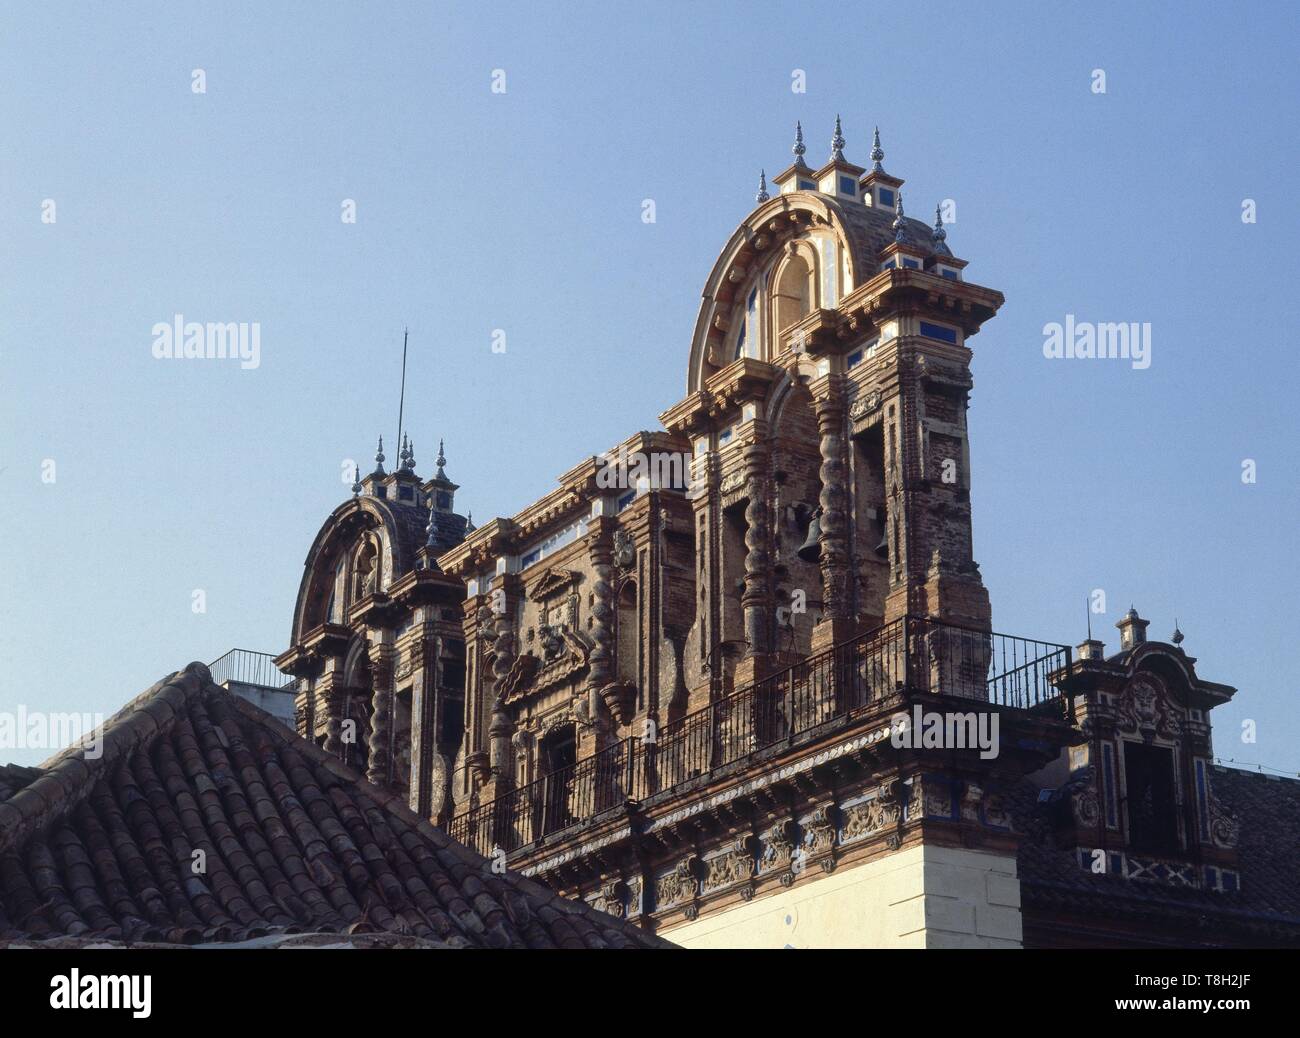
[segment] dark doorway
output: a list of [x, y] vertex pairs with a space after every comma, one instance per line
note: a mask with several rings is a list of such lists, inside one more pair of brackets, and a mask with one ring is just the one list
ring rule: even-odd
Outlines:
[[565, 827], [572, 822], [570, 805], [573, 788], [576, 759], [576, 734], [574, 726], [566, 725], [554, 729], [542, 738], [539, 746], [540, 758], [539, 762], [543, 775], [543, 788], [542, 805], [543, 809], [542, 828], [543, 835]]
[[1178, 850], [1176, 802], [1172, 749], [1135, 743], [1124, 743], [1126, 785], [1126, 802], [1129, 825], [1130, 846], [1137, 852], [1168, 853]]

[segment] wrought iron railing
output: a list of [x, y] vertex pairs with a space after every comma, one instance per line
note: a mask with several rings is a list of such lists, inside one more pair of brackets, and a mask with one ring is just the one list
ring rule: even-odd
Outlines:
[[274, 663], [274, 657], [270, 654], [245, 649], [232, 649], [208, 666], [215, 684], [222, 685], [229, 681], [255, 685], [276, 689], [291, 685], [294, 679], [281, 673]]
[[810, 657], [664, 726], [653, 739], [626, 738], [580, 761], [455, 816], [449, 828], [452, 837], [489, 855], [498, 847], [509, 853], [631, 801], [645, 801], [680, 790], [705, 776], [763, 753], [808, 742], [837, 722], [849, 726], [858, 715], [910, 693], [940, 694], [1019, 709], [1046, 708], [1059, 697], [1048, 676], [1070, 665], [1069, 647], [989, 632], [908, 616]]

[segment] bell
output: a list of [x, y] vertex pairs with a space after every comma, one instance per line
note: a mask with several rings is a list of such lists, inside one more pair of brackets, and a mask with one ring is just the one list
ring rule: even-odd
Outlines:
[[797, 551], [798, 557], [804, 561], [812, 563], [817, 562], [820, 556], [820, 542], [821, 531], [820, 518], [822, 511], [819, 506], [813, 513], [810, 520], [806, 537], [804, 542]]

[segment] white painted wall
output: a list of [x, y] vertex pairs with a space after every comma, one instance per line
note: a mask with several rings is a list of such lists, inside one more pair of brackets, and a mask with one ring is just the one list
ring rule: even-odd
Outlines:
[[973, 850], [919, 845], [862, 865], [842, 869], [808, 883], [660, 932], [666, 939], [688, 948], [1020, 948], [1022, 937], [1019, 884], [1014, 857]]

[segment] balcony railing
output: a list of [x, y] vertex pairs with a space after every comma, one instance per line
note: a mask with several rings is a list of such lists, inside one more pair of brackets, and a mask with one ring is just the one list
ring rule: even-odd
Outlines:
[[913, 693], [935, 693], [1020, 709], [1044, 708], [1059, 696], [1048, 676], [1070, 665], [1068, 646], [975, 630], [910, 615], [790, 666], [665, 726], [652, 742], [631, 736], [582, 760], [454, 817], [449, 827], [452, 837], [488, 855], [498, 847], [509, 853], [633, 800], [642, 802], [678, 791], [699, 779], [757, 755], [811, 741], [836, 721], [850, 726], [854, 718], [889, 700]]
[[208, 666], [214, 683], [220, 686], [230, 681], [276, 689], [291, 685], [294, 679], [281, 673], [274, 663], [274, 657], [270, 654], [245, 649], [232, 649]]

